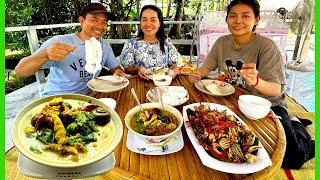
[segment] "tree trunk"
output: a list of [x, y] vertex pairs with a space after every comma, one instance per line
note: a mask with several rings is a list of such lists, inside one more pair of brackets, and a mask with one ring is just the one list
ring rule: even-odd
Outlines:
[[[109, 30], [109, 36], [110, 38], [114, 38], [116, 35], [116, 30], [117, 32], [116, 27], [116, 25], [110, 25]], [[111, 10], [111, 14], [112, 12], [115, 16], [117, 14], [116, 10], [117, 6], [116, 2], [112, 0], [110, 1], [110, 5], [109, 5]], [[117, 17], [116, 20], [118, 20]]]
[[[176, 12], [174, 20], [177, 21], [182, 21], [183, 15], [184, 17], [184, 5], [185, 1], [183, 0], [177, 0], [177, 3]], [[170, 31], [169, 36], [171, 38], [180, 38], [181, 30], [181, 24], [174, 24]]]
[[140, 0], [137, 0], [136, 4], [137, 2], [136, 7], [136, 11], [137, 11], [136, 15], [136, 19], [139, 20], [140, 16], [139, 18], [140, 10], [140, 3], [141, 5]]
[[168, 19], [170, 15], [171, 5], [171, 0], [168, 0], [168, 7], [166, 8], [168, 8], [166, 16], [167, 20]]
[[46, 9], [46, 4], [47, 4], [46, 0], [42, 0], [42, 6], [44, 9], [43, 13], [44, 11], [44, 13], [46, 24], [50, 24], [48, 19], [47, 12], [45, 9]]
[[76, 16], [71, 18], [75, 21], [72, 22], [78, 22], [78, 18], [80, 13], [80, 10], [81, 8], [78, 0], [74, 0], [72, 1], [74, 8], [74, 9]]
[[[111, 0], [109, 3], [110, 8], [112, 13], [116, 16], [116, 21], [130, 21], [128, 14], [125, 14], [128, 12], [123, 9], [128, 8], [129, 8], [129, 11], [131, 11], [133, 4], [131, 1], [127, 4], [129, 6], [123, 5], [123, 0], [119, 1]], [[111, 25], [110, 28], [109, 37], [112, 38], [130, 38], [131, 36], [131, 31], [130, 24], [125, 24], [123, 25]]]

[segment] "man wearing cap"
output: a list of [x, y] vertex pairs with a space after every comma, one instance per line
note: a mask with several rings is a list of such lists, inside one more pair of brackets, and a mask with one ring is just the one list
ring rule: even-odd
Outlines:
[[[46, 85], [44, 89], [43, 95], [59, 94], [64, 93], [69, 93], [88, 94], [90, 91], [86, 84], [92, 78], [93, 74], [87, 72], [85, 66], [86, 62], [85, 41], [93, 37], [94, 37], [101, 43], [102, 51], [102, 57], [101, 66], [110, 69], [113, 74], [119, 75], [123, 73], [122, 69], [120, 67], [108, 42], [101, 37], [106, 34], [108, 20], [110, 20], [112, 16], [101, 3], [90, 3], [81, 10], [80, 15], [78, 19], [81, 25], [81, 31], [76, 33], [55, 36], [46, 41], [36, 52], [29, 56], [22, 59], [15, 68], [15, 73], [19, 76], [28, 76], [36, 73], [41, 68], [50, 68], [50, 72], [47, 78]], [[95, 75], [99, 74], [101, 70], [98, 70]]]

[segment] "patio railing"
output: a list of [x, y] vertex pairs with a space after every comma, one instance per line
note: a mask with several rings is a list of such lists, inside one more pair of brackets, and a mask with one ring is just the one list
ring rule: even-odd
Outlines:
[[[36, 52], [39, 47], [40, 47], [39, 40], [37, 34], [37, 30], [43, 29], [62, 28], [80, 26], [80, 23], [69, 23], [65, 24], [61, 24], [41, 25], [26, 26], [14, 27], [6, 27], [5, 30], [6, 33], [13, 32], [20, 32], [25, 31], [26, 33], [31, 54], [32, 53]], [[175, 44], [186, 45], [190, 45], [195, 42], [191, 39], [171, 39], [172, 43]], [[137, 27], [140, 22], [138, 21], [111, 21], [110, 20], [109, 25], [116, 24], [135, 24]], [[164, 24], [190, 24], [194, 25], [197, 21], [164, 21]], [[38, 85], [43, 82], [45, 81], [45, 76], [43, 71], [40, 71], [36, 73], [36, 78]], [[124, 43], [127, 39], [107, 39], [107, 41], [111, 44], [120, 44]]]
[[[34, 53], [39, 47], [39, 42], [37, 34], [37, 30], [42, 29], [62, 28], [67, 27], [71, 27], [80, 26], [80, 23], [69, 23], [65, 24], [61, 24], [41, 25], [26, 26], [14, 27], [7, 27], [5, 28], [5, 32], [11, 32], [26, 31], [28, 40], [29, 46], [31, 53]], [[197, 22], [193, 21], [164, 21], [164, 24], [194, 24]], [[137, 25], [141, 22], [137, 21], [110, 21], [110, 25], [113, 24], [133, 24]], [[172, 39], [173, 44], [191, 44], [193, 40], [181, 39]], [[127, 39], [107, 39], [110, 44], [120, 44], [124, 43]]]

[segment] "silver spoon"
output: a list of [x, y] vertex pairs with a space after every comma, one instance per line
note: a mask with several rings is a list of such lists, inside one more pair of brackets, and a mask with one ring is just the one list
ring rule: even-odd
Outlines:
[[163, 109], [163, 104], [161, 92], [160, 93], [160, 89], [161, 88], [157, 87], [157, 91], [158, 99], [160, 104], [160, 108]]
[[131, 88], [131, 92], [134, 98], [138, 104], [141, 112], [142, 110], [143, 112], [143, 109], [140, 102], [134, 89], [135, 88]]

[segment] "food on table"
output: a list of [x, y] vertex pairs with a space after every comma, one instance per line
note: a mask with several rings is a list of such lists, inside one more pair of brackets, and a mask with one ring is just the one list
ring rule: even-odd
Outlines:
[[90, 153], [87, 147], [88, 143], [96, 142], [100, 133], [104, 134], [98, 130], [100, 126], [105, 126], [111, 121], [111, 115], [107, 110], [99, 106], [75, 100], [72, 100], [72, 104], [66, 102], [60, 97], [57, 98], [54, 98], [44, 105], [42, 109], [35, 114], [31, 113], [28, 116], [32, 117], [25, 127], [24, 130], [27, 138], [36, 139], [36, 143], [30, 143], [30, 150], [38, 154], [42, 153], [41, 149], [37, 149], [36, 147], [42, 147], [42, 151], [47, 151], [55, 153], [59, 156], [64, 157], [69, 156], [72, 161], [79, 161], [79, 153]]
[[185, 62], [183, 66], [181, 67], [180, 68], [180, 73], [184, 75], [188, 75], [195, 71], [196, 70], [196, 66], [195, 68], [191, 63]]
[[227, 93], [227, 90], [225, 88], [228, 84], [224, 82], [220, 81], [213, 81], [210, 83], [205, 85], [205, 88], [213, 94], [215, 94], [219, 95]]
[[161, 110], [157, 108], [152, 108], [150, 109], [146, 109], [142, 111], [137, 112], [130, 121], [132, 129], [137, 132], [144, 135], [152, 136], [156, 136], [168, 134], [176, 129], [178, 125], [178, 121], [176, 117], [171, 113], [165, 110]]
[[211, 110], [209, 106], [201, 104], [201, 105], [195, 107], [195, 110], [187, 109], [188, 118], [196, 137], [199, 141], [199, 142], [210, 155], [215, 158], [222, 161], [236, 163], [254, 163], [257, 158], [258, 147], [259, 140], [254, 134], [252, 130], [247, 126], [238, 121], [236, 117], [232, 115], [227, 115], [226, 110], [220, 112], [215, 109]]
[[158, 79], [155, 81], [164, 82], [167, 80], [163, 78], [159, 79]]
[[220, 89], [216, 83], [213, 82], [211, 83], [210, 84], [205, 86], [205, 88], [211, 92], [211, 93], [216, 94], [221, 94]]
[[102, 62], [102, 47], [101, 42], [94, 37], [91, 37], [91, 38], [85, 41], [86, 62], [85, 67], [86, 71], [92, 74], [94, 74], [98, 71], [102, 69], [101, 60]]
[[166, 86], [170, 85], [172, 81], [172, 77], [168, 75], [153, 75], [153, 82], [154, 82], [156, 86]]
[[165, 75], [172, 76], [173, 72], [170, 68], [166, 67], [154, 67], [146, 69], [145, 74], [149, 79], [152, 79], [156, 77], [156, 76], [160, 76]]
[[[174, 105], [178, 103], [179, 102], [183, 101], [187, 98], [188, 94], [188, 92], [184, 87], [178, 86], [169, 86], [165, 88], [163, 88], [162, 99], [164, 104]], [[158, 100], [158, 95], [157, 98]]]

